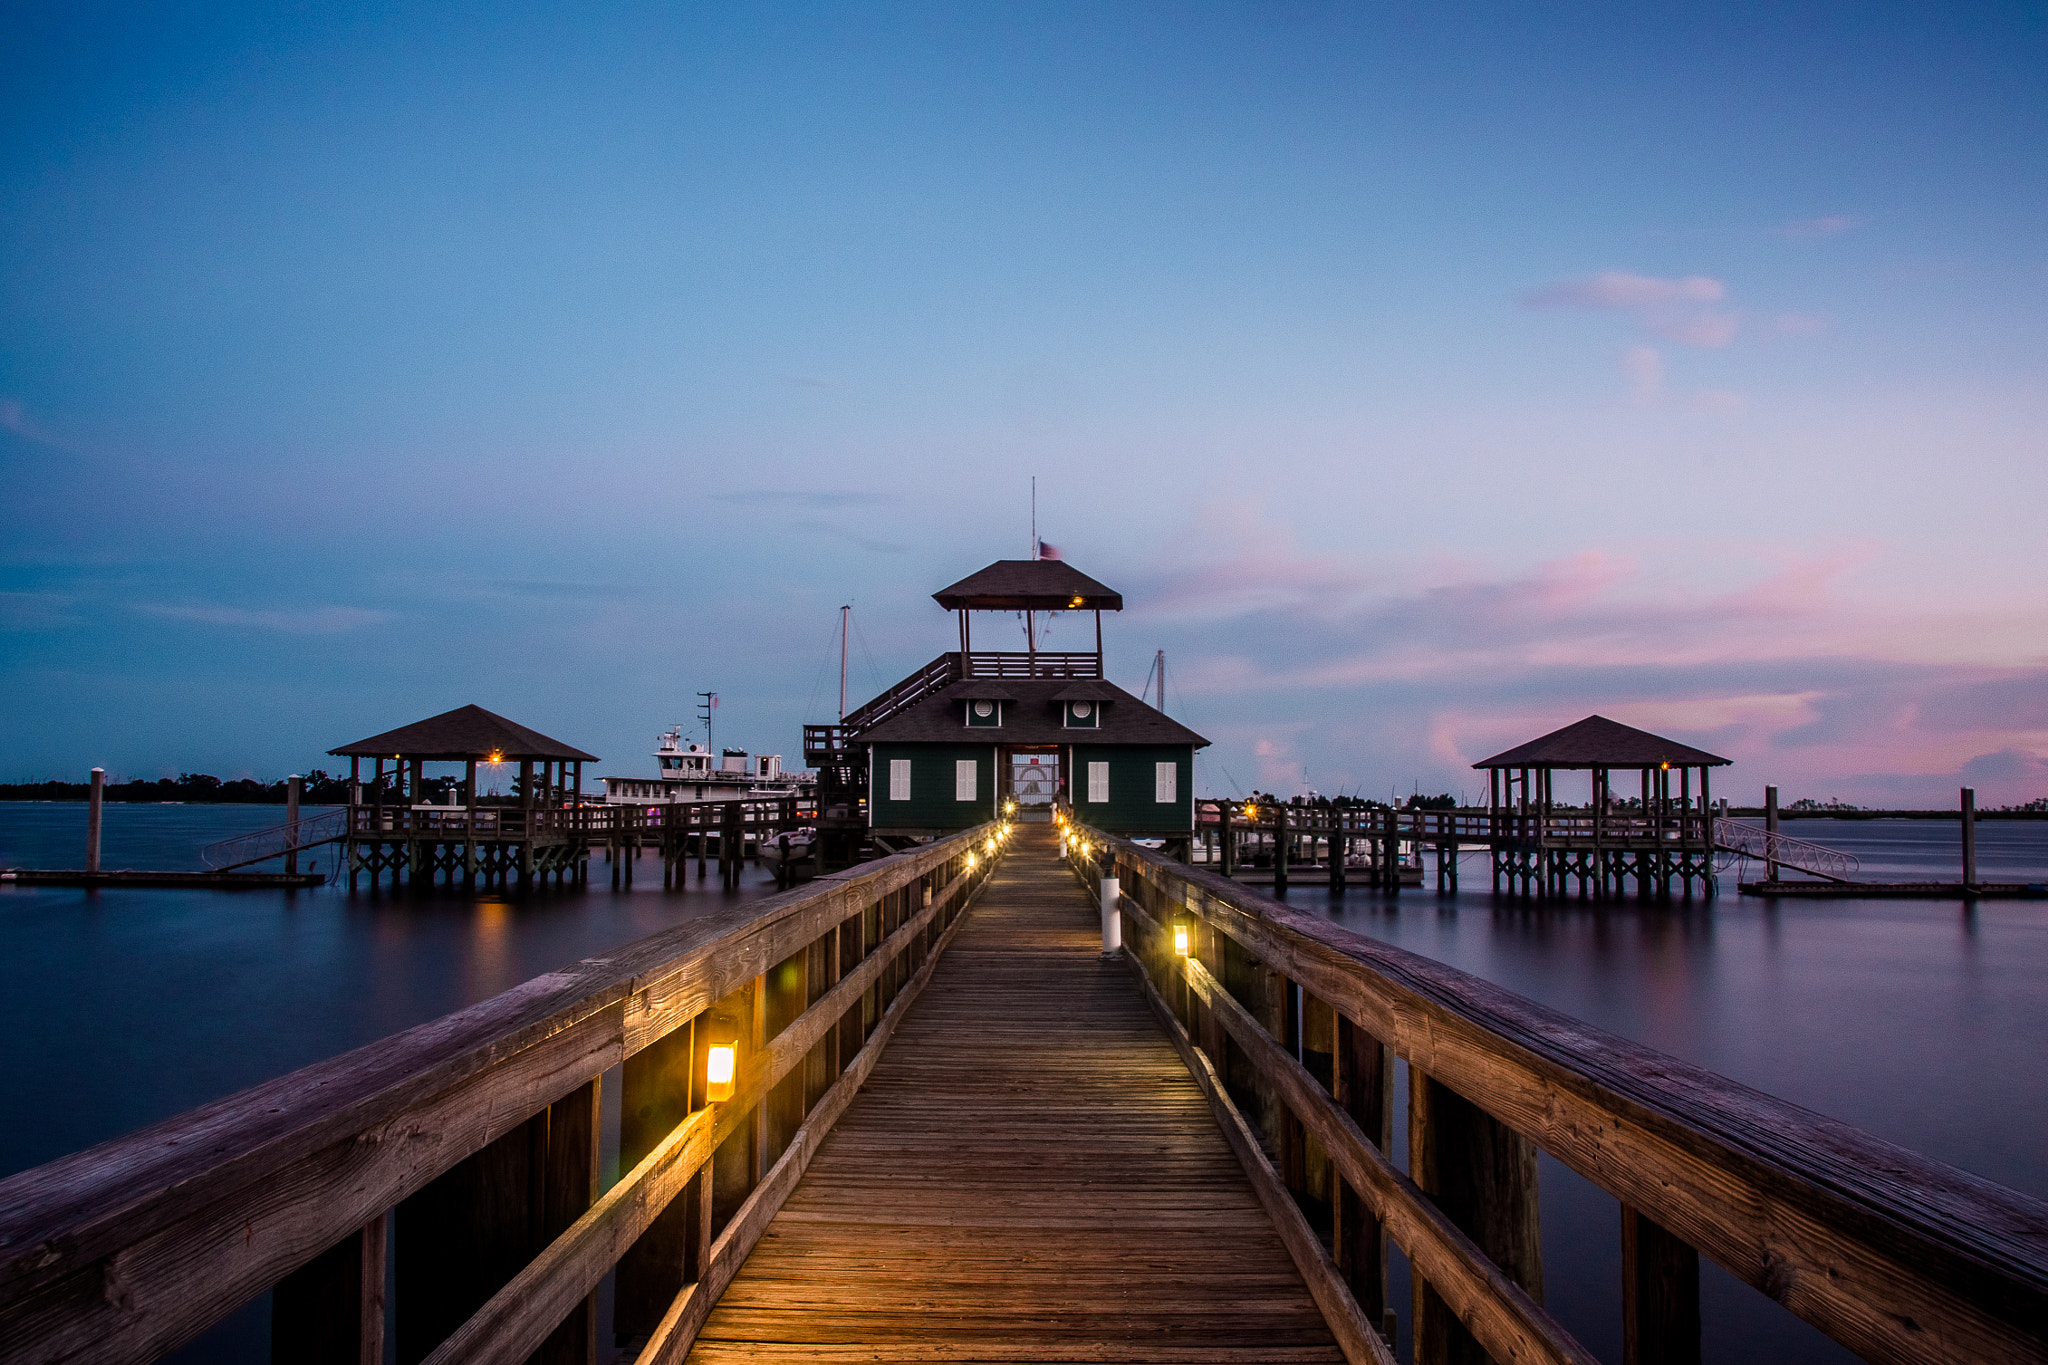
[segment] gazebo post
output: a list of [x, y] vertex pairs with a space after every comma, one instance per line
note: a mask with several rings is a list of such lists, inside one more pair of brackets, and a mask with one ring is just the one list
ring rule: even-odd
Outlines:
[[476, 837], [478, 818], [476, 807], [476, 760], [472, 758], [466, 761], [463, 789], [463, 799], [465, 811], [464, 868], [465, 889], [474, 889], [476, 872]]
[[534, 765], [531, 758], [521, 759], [520, 772], [522, 820], [521, 840], [519, 850], [519, 886], [524, 889], [530, 886], [533, 860]]

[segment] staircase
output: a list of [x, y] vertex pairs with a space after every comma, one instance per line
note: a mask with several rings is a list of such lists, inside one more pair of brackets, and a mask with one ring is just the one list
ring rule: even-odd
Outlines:
[[1715, 848], [1745, 857], [1792, 868], [1826, 880], [1848, 882], [1860, 868], [1860, 861], [1854, 856], [1825, 846], [1726, 818], [1716, 818], [1714, 822]]

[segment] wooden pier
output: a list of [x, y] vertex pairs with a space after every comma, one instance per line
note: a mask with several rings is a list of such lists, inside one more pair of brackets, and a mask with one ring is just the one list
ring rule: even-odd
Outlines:
[[[1391, 1365], [1382, 1333], [1397, 1314], [1421, 1365], [1484, 1360], [1590, 1365], [1589, 1353], [1545, 1310], [1539, 1151], [1616, 1197], [1627, 1364], [1701, 1359], [1703, 1255], [1870, 1361], [2022, 1362], [2048, 1360], [2048, 1205], [1606, 1033], [1453, 969], [1368, 939], [1152, 850], [1077, 826], [1064, 874], [1037, 829], [987, 825], [666, 931], [413, 1029], [0, 1182], [0, 1363], [153, 1362], [270, 1292], [274, 1361], [350, 1365], [404, 1365], [697, 1359], [1344, 1360]], [[620, 1086], [620, 1178], [600, 1185], [601, 1087]], [[1408, 1074], [1408, 1161], [1395, 1161], [1393, 1085], [1400, 1062]], [[1417, 1290], [1399, 1304], [1386, 1291], [1392, 1245], [1407, 1256]], [[1092, 898], [1116, 877], [1106, 923]], [[616, 1270], [608, 1322], [597, 1289]]]
[[993, 876], [923, 999], [705, 1324], [689, 1359], [711, 1365], [742, 1361], [1342, 1361], [1337, 1344], [1195, 1083], [1150, 1015], [1121, 963], [1102, 959], [1096, 908], [1057, 858], [1050, 828], [1036, 825]]

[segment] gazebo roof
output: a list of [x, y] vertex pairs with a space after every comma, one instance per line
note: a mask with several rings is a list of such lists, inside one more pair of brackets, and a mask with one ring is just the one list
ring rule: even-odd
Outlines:
[[1060, 560], [1001, 560], [932, 595], [944, 609], [1039, 611], [1090, 609], [1120, 611], [1123, 605], [1121, 595]]
[[1595, 715], [1471, 765], [1476, 769], [1535, 769], [1640, 768], [1667, 764], [1676, 767], [1728, 765], [1731, 760]]
[[556, 760], [597, 762], [596, 757], [475, 705], [469, 705], [328, 751], [334, 755], [358, 757], [395, 757], [435, 761], [487, 761]]

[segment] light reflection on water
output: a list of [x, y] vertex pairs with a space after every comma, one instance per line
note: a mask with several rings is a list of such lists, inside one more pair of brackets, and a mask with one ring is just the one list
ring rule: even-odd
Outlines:
[[[1762, 901], [1734, 895], [1732, 869], [1722, 897], [1649, 909], [1410, 890], [1396, 897], [1295, 887], [1290, 904], [1496, 982], [1567, 1013], [2036, 1196], [2048, 1196], [2048, 1067], [2048, 902]], [[661, 892], [659, 860], [644, 858], [632, 891], [612, 893], [601, 861], [587, 890], [382, 897], [326, 889], [305, 893], [0, 888], [0, 1029], [24, 1045], [0, 1053], [0, 1082], [13, 1095], [62, 1096], [61, 1102], [0, 1106], [0, 1175], [20, 1170], [485, 998], [535, 975], [774, 888], [758, 873], [734, 896], [691, 876], [680, 893]], [[1602, 1359], [1619, 1360], [1618, 1214], [1611, 1199], [1547, 1159], [1542, 1170], [1548, 1305]], [[277, 807], [112, 807], [107, 808], [106, 866], [195, 867], [202, 843], [278, 823]], [[1847, 1358], [1807, 1328], [1722, 1272], [1707, 1271], [1708, 1360], [1731, 1362]], [[1955, 823], [1798, 821], [1787, 832], [1860, 854], [1866, 877], [1954, 878]], [[84, 813], [81, 805], [0, 803], [0, 865], [81, 866]], [[2048, 823], [1988, 822], [1979, 827], [1981, 877], [2036, 881], [2048, 872]], [[267, 1319], [260, 1304], [193, 1347], [187, 1360], [263, 1360]], [[1464, 886], [1486, 885], [1484, 858], [1466, 859]], [[1404, 1277], [1394, 1288], [1405, 1331], [1409, 1317]]]

